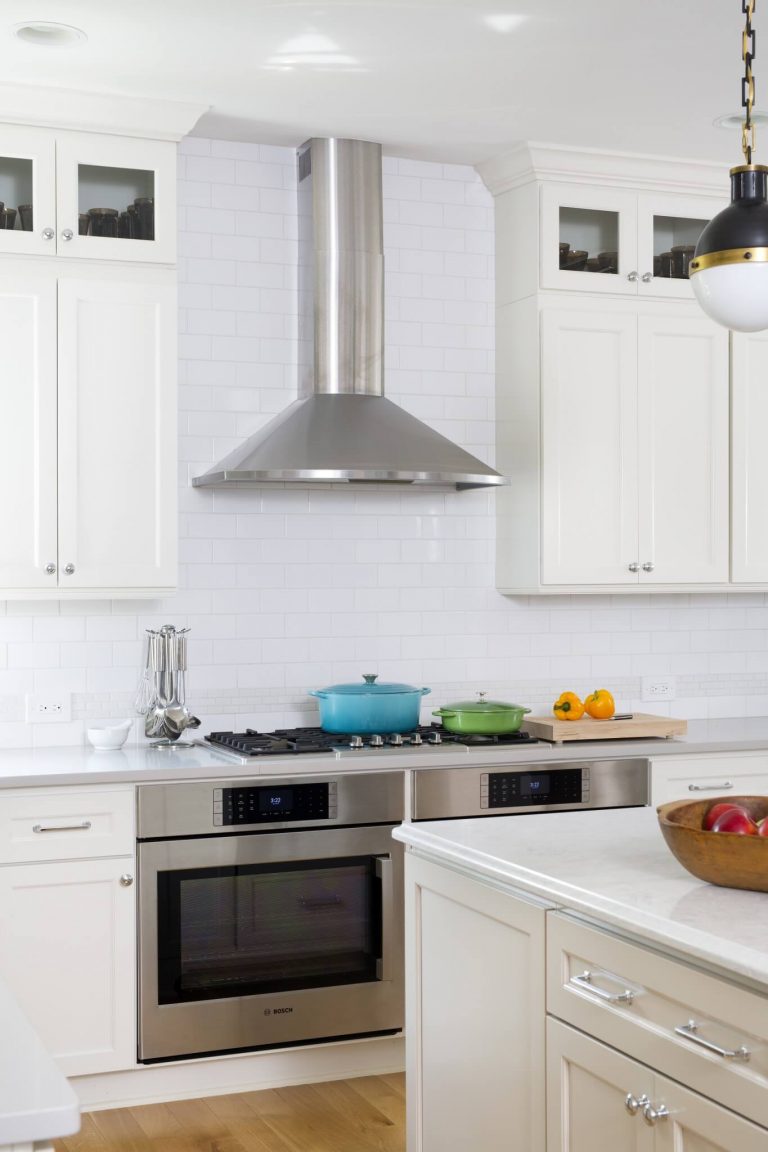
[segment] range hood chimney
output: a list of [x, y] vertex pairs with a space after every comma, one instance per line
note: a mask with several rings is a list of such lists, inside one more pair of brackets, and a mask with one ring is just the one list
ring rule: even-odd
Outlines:
[[299, 360], [300, 398], [202, 476], [193, 478], [193, 486], [294, 481], [309, 482], [378, 482], [440, 484], [462, 489], [503, 484], [504, 477], [384, 397], [384, 281], [381, 146], [371, 142], [316, 138], [305, 143], [298, 151], [299, 268]]

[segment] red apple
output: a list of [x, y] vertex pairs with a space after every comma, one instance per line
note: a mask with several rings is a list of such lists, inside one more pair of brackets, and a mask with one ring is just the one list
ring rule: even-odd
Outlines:
[[722, 813], [712, 826], [712, 832], [725, 832], [742, 835], [755, 835], [758, 831], [756, 824], [745, 810], [740, 808], [734, 808], [729, 811]]
[[704, 830], [711, 830], [716, 820], [724, 813], [733, 810], [746, 811], [739, 806], [729, 802], [721, 802], [713, 805], [708, 810], [704, 818], [702, 826]]
[[757, 827], [757, 835], [763, 837], [768, 837], [768, 815], [758, 822]]

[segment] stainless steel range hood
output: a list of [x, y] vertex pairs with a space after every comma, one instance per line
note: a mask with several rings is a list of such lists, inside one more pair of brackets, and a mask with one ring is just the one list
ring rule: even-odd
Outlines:
[[299, 245], [299, 360], [300, 398], [206, 473], [193, 479], [194, 486], [285, 481], [424, 483], [471, 489], [505, 483], [500, 474], [384, 397], [384, 281], [381, 146], [370, 142], [333, 139], [311, 139], [298, 151]]

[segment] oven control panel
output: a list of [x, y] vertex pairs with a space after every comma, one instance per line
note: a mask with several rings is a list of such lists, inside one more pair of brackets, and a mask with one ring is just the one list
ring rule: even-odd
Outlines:
[[563, 768], [538, 770], [510, 771], [483, 773], [480, 778], [480, 805], [482, 809], [507, 808], [523, 808], [529, 805], [536, 806], [569, 804], [578, 805], [589, 801], [589, 772], [587, 768]]
[[213, 826], [250, 825], [278, 822], [330, 820], [337, 816], [337, 782], [292, 783], [286, 781], [271, 785], [247, 785], [240, 787], [217, 788], [213, 789]]

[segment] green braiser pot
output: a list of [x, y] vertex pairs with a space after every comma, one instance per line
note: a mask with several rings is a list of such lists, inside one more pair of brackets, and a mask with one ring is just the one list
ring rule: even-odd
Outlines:
[[484, 692], [478, 692], [478, 700], [453, 703], [432, 711], [432, 715], [441, 717], [444, 728], [448, 731], [461, 734], [486, 735], [501, 735], [518, 731], [522, 723], [523, 716], [532, 710], [521, 706], [494, 700], [486, 700]]

